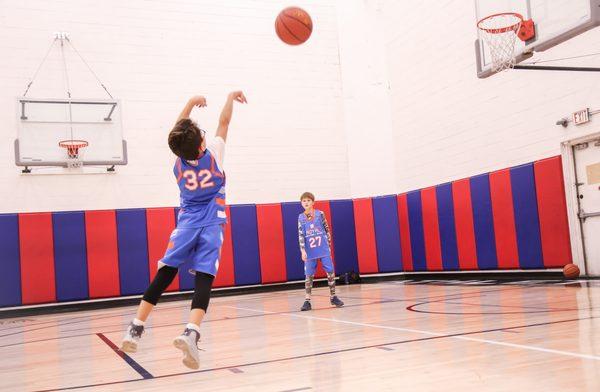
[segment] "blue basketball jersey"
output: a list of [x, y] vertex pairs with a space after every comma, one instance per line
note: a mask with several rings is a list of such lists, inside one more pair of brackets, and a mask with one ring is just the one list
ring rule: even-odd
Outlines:
[[310, 260], [330, 256], [330, 249], [323, 221], [324, 214], [318, 210], [314, 210], [314, 216], [308, 219], [305, 213], [301, 213], [298, 218], [305, 240], [305, 250], [307, 254], [307, 259]]
[[219, 168], [214, 156], [208, 148], [198, 161], [186, 161], [179, 158], [175, 162], [174, 172], [180, 191], [180, 209], [177, 226], [179, 228], [197, 228], [226, 223], [225, 202], [225, 176], [223, 170]]

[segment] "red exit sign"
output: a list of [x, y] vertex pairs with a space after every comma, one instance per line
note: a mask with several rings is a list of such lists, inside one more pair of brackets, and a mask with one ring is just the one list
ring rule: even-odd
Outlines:
[[584, 124], [590, 121], [589, 111], [589, 107], [585, 109], [581, 110], [573, 113], [572, 118], [575, 125], [579, 125]]

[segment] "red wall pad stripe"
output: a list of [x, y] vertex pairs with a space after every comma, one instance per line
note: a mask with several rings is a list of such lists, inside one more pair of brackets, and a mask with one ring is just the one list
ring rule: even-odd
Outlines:
[[496, 246], [499, 269], [512, 269], [519, 268], [519, 259], [517, 243], [516, 229], [514, 217], [514, 209], [512, 193], [512, 188], [509, 169], [506, 169], [490, 173], [490, 187]]
[[436, 193], [436, 187], [431, 187], [421, 190], [422, 207], [424, 234], [426, 255], [427, 271], [438, 271], [443, 270], [442, 261], [440, 235], [439, 231], [438, 212]]
[[[156, 274], [159, 261], [164, 255], [168, 245], [170, 236], [175, 226], [175, 213], [174, 208], [152, 208], [146, 210], [148, 244], [149, 264], [150, 280], [151, 282]], [[179, 279], [174, 279], [166, 291], [179, 291]]]
[[359, 269], [359, 273], [378, 273], [378, 267], [375, 236], [374, 222], [372, 207], [372, 202], [370, 198], [358, 199], [353, 201], [354, 206], [355, 224]]
[[19, 236], [21, 263], [21, 278], [22, 300], [23, 305], [50, 302], [56, 302], [55, 273], [53, 243], [52, 218], [51, 213], [36, 213], [34, 214], [19, 214]]
[[120, 295], [117, 237], [116, 224], [116, 217], [114, 209], [107, 211], [85, 211], [86, 238], [89, 290], [89, 294], [90, 298], [96, 298], [116, 296]]
[[[329, 201], [316, 201], [314, 207], [315, 209], [320, 210], [324, 213], [330, 228], [332, 235], [331, 257], [332, 257], [335, 267], [335, 259], [333, 239], [333, 231], [334, 229], [332, 223], [330, 205]], [[322, 278], [327, 276], [323, 268], [321, 263], [318, 263], [315, 275], [316, 278]]]
[[[230, 217], [229, 219], [224, 231], [224, 241], [221, 250], [221, 255], [219, 263], [219, 269], [212, 287], [230, 287], [235, 285], [234, 280], [234, 269], [233, 254], [232, 239]], [[230, 216], [230, 212], [229, 207], [226, 207], [226, 213], [229, 218]]]
[[466, 270], [471, 269], [478, 269], [476, 247], [473, 218], [473, 212], [471, 200], [470, 183], [470, 179], [462, 179], [452, 183], [457, 242], [460, 269]]
[[287, 276], [286, 272], [282, 214], [280, 204], [272, 204], [268, 205], [257, 205], [257, 217], [261, 276], [262, 284], [266, 283], [285, 282]]
[[414, 271], [413, 265], [409, 219], [408, 210], [407, 197], [406, 193], [401, 195], [397, 196], [398, 213], [399, 223], [400, 239], [402, 259], [403, 267], [405, 271]]
[[561, 156], [534, 162], [535, 180], [540, 226], [544, 267], [560, 267], [572, 262], [572, 258], [568, 222]]

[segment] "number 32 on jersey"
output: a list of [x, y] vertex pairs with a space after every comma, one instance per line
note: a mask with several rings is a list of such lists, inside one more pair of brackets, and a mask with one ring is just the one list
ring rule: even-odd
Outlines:
[[186, 179], [185, 188], [191, 191], [195, 190], [199, 187], [202, 189], [209, 188], [214, 186], [214, 182], [211, 181], [212, 177], [212, 173], [207, 169], [203, 169], [197, 172], [193, 170], [187, 170], [183, 172], [182, 177]]

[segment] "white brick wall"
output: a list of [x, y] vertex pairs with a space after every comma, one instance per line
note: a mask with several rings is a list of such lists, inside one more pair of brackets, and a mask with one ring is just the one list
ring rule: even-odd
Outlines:
[[337, 0], [341, 73], [344, 102], [344, 127], [348, 142], [348, 158], [351, 193], [353, 197], [364, 197], [378, 195], [393, 194], [395, 190], [395, 180], [394, 133], [390, 108], [390, 95], [386, 64], [384, 31], [380, 23], [377, 8], [371, 6], [369, 2], [359, 1]]
[[[342, 104], [335, 5], [333, 0], [299, 1], [294, 2], [309, 11], [315, 21], [314, 34], [305, 45], [290, 48], [279, 41], [274, 32], [274, 18], [289, 2], [277, 0], [252, 0], [90, 1], [70, 0], [42, 1], [1, 0], [0, 6], [0, 134], [4, 143], [0, 151], [0, 212], [19, 212], [163, 206], [177, 205], [178, 197], [171, 170], [174, 159], [166, 144], [167, 133], [186, 99], [197, 92], [207, 96], [210, 107], [193, 115], [204, 128], [214, 130], [227, 91], [241, 87], [247, 94], [249, 105], [234, 108], [225, 166], [228, 176], [228, 203], [270, 202], [296, 199], [302, 191], [311, 190], [321, 198], [350, 197], [346, 139], [342, 120]], [[117, 168], [116, 175], [82, 175], [60, 176], [21, 175], [14, 163], [13, 141], [16, 135], [14, 98], [20, 95], [48, 47], [54, 31], [68, 31], [74, 44], [114, 95], [122, 100], [124, 136], [129, 145], [129, 165]], [[56, 51], [42, 70], [29, 95], [35, 97], [64, 95], [59, 58]], [[103, 97], [103, 92], [74, 56], [69, 56], [73, 97]]]
[[[476, 78], [473, 42], [476, 36], [472, 1], [304, 0], [294, 2], [311, 12], [316, 30], [306, 44], [295, 48], [284, 45], [275, 37], [273, 25], [276, 14], [290, 3], [280, 0], [78, 1], [0, 0], [0, 134], [5, 142], [0, 149], [0, 212], [42, 211], [162, 206], [177, 205], [177, 190], [171, 174], [173, 158], [166, 145], [166, 135], [187, 97], [200, 92], [208, 97], [209, 108], [193, 115], [205, 129], [214, 130], [226, 92], [237, 87], [246, 91], [250, 104], [235, 108], [226, 158], [229, 203], [253, 203], [295, 200], [304, 189], [314, 191], [319, 198], [342, 198], [403, 192], [559, 154], [561, 140], [597, 131], [597, 118], [586, 127], [565, 129], [554, 124], [556, 120], [582, 107], [600, 108], [600, 79], [596, 73], [513, 71], [482, 80]], [[22, 175], [14, 163], [13, 140], [16, 136], [15, 97], [21, 94], [49, 45], [54, 31], [68, 31], [75, 45], [122, 104], [124, 133], [129, 145], [129, 165], [117, 168], [117, 174], [57, 176]], [[59, 57], [55, 51], [31, 88], [30, 96], [64, 96]], [[69, 56], [74, 97], [103, 97], [103, 92], [75, 56]], [[600, 33], [598, 28], [541, 55], [547, 59], [593, 52]], [[567, 65], [600, 66], [600, 56], [562, 63]]]
[[[555, 125], [556, 121], [574, 111], [585, 107], [600, 108], [600, 76], [596, 73], [521, 71], [514, 70], [485, 79], [476, 78], [474, 43], [476, 36], [473, 1], [455, 0], [442, 1], [426, 0], [397, 1], [387, 0], [382, 2], [381, 20], [386, 32], [388, 70], [392, 92], [392, 107], [396, 157], [396, 187], [398, 192], [419, 188], [560, 154], [560, 142], [569, 138], [598, 130], [598, 119], [594, 118], [589, 126], [575, 129], [572, 125], [566, 129]], [[565, 57], [595, 52], [600, 36], [600, 29], [595, 29], [536, 57], [548, 59]], [[556, 65], [589, 66], [600, 66], [600, 56], [568, 61]]]

